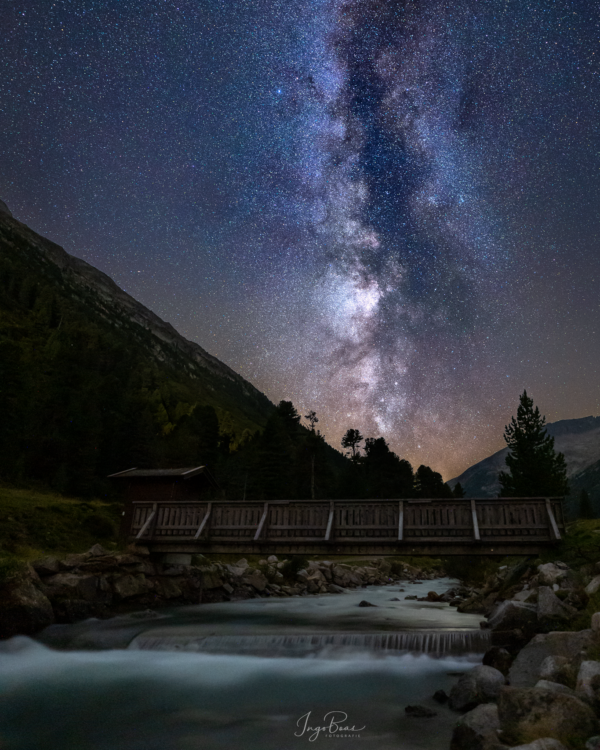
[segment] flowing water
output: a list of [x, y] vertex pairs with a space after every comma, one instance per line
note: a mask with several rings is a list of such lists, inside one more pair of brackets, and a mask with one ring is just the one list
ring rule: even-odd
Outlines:
[[[368, 588], [336, 595], [254, 600], [188, 607], [48, 628], [37, 641], [18, 636], [0, 646], [0, 749], [5, 750], [293, 750], [320, 746], [344, 750], [447, 750], [456, 714], [431, 699], [437, 689], [449, 691], [459, 675], [480, 662], [482, 653], [489, 646], [487, 633], [479, 629], [480, 616], [460, 614], [446, 604], [405, 600], [404, 596], [446, 591], [453, 582], [443, 579], [421, 583]], [[408, 717], [404, 706], [416, 704], [433, 709], [437, 715], [430, 718]], [[377, 606], [358, 607], [363, 599]]]

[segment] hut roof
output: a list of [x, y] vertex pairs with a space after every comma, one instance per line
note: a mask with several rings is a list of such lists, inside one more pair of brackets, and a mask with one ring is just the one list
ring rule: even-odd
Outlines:
[[210, 477], [210, 474], [204, 465], [198, 467], [171, 469], [142, 469], [132, 468], [124, 471], [109, 475], [109, 478], [117, 479], [124, 478], [144, 478], [179, 477], [184, 479], [188, 479], [203, 473]]

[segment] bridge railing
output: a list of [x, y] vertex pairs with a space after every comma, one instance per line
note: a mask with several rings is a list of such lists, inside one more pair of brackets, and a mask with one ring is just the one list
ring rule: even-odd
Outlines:
[[333, 542], [337, 545], [357, 543], [446, 542], [550, 542], [559, 540], [565, 529], [561, 498], [506, 498], [500, 499], [412, 500], [304, 500], [257, 502], [226, 501], [153, 502], [133, 501], [130, 538], [147, 541], [190, 541], [232, 544], [243, 542], [248, 543]]

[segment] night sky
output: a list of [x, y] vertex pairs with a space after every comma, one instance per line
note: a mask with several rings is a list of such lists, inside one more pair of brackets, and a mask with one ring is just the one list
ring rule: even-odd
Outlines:
[[386, 439], [402, 458], [431, 465], [448, 479], [503, 445], [502, 434], [525, 387], [549, 421], [599, 414], [600, 389], [600, 9], [592, 0], [457, 0], [453, 2], [373, 0], [119, 0], [27, 1], [2, 4], [0, 35], [0, 195], [17, 218], [113, 277], [122, 288], [255, 384], [275, 402], [290, 398], [302, 413], [315, 409], [325, 438], [336, 447], [349, 426]]

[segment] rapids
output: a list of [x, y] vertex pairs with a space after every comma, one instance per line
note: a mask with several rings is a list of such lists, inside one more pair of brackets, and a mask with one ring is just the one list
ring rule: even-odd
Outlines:
[[[122, 750], [292, 750], [322, 746], [343, 750], [447, 750], [456, 715], [430, 698], [437, 689], [449, 691], [457, 675], [477, 664], [488, 645], [487, 633], [479, 629], [480, 616], [460, 614], [446, 604], [404, 600], [405, 596], [445, 591], [453, 582], [443, 579], [421, 583], [368, 588], [343, 594], [279, 599], [261, 599], [182, 608], [47, 628], [36, 641], [19, 636], [0, 645], [0, 747], [4, 750]], [[406, 717], [404, 706], [417, 703], [438, 712], [433, 718]], [[376, 606], [358, 607], [363, 598]]]

